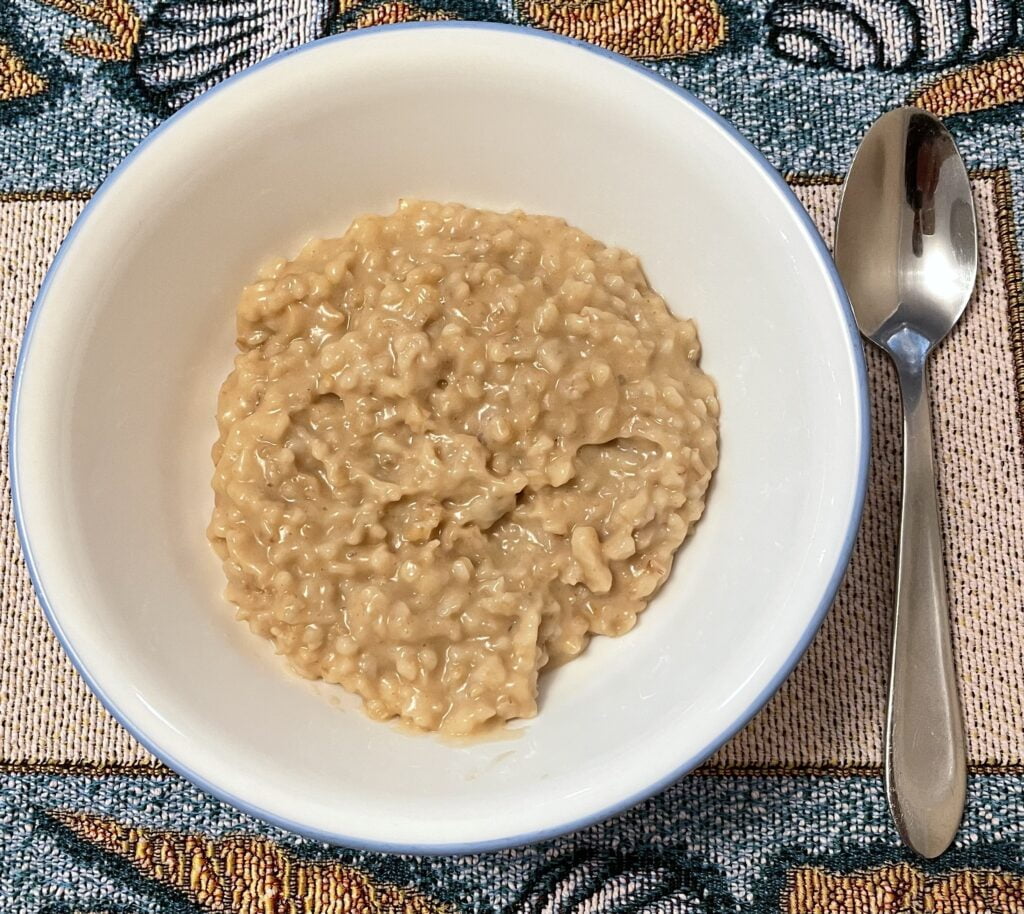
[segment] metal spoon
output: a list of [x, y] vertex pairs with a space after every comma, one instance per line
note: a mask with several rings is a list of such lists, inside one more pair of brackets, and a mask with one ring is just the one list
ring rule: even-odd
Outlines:
[[967, 784], [964, 733], [953, 664], [938, 512], [927, 380], [927, 357], [961, 317], [976, 282], [977, 242], [974, 208], [966, 168], [948, 132], [934, 116], [915, 108], [901, 108], [881, 116], [863, 139], [846, 180], [836, 229], [835, 260], [854, 307], [861, 333], [891, 356], [898, 370], [904, 411], [904, 467], [901, 522], [886, 739], [886, 789], [892, 816], [905, 843], [924, 858], [935, 858], [951, 844], [962, 817]]

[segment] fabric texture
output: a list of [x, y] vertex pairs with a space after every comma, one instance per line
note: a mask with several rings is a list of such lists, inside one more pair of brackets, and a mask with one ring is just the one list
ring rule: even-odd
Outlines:
[[[826, 912], [1024, 912], [1024, 312], [1018, 239], [1024, 215], [1024, 68], [1018, 0], [422, 0], [15, 0], [0, 2], [0, 912], [478, 912]], [[223, 79], [266, 56], [334, 32], [414, 19], [500, 20], [545, 28], [627, 54], [685, 86], [734, 121], [785, 175], [829, 242], [841, 179], [863, 130], [884, 110], [911, 101], [945, 115], [972, 172], [981, 247], [978, 287], [964, 318], [933, 358], [931, 382], [947, 575], [972, 774], [964, 829], [947, 855], [925, 864], [901, 848], [887, 813], [880, 777], [887, 659], [899, 505], [900, 439], [898, 393], [892, 368], [878, 352], [868, 351], [873, 428], [870, 483], [860, 536], [834, 607], [803, 661], [763, 711], [696, 774], [620, 817], [562, 839], [528, 848], [466, 858], [416, 859], [355, 852], [299, 839], [220, 804], [162, 767], [107, 715], [66, 659], [38, 609], [18, 546], [9, 491], [7, 413], [20, 338], [43, 275], [78, 213], [108, 172], [163, 118]]]

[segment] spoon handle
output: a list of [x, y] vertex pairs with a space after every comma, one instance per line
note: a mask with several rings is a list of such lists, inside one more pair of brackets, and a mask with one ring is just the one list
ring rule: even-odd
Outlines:
[[893, 818], [904, 841], [921, 856], [934, 859], [952, 843], [963, 814], [966, 788], [966, 759], [963, 725], [954, 671], [939, 522], [926, 365], [923, 357], [898, 363], [904, 410], [904, 469], [900, 540], [886, 742], [886, 789]]

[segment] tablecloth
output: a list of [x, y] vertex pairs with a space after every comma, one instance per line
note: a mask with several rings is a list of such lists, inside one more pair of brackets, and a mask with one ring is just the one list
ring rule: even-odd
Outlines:
[[[1018, 0], [422, 0], [1, 0], [0, 5], [0, 752], [0, 912], [593, 912], [831, 912], [1024, 912], [1024, 332], [1019, 237], [1024, 211], [1024, 45]], [[867, 353], [873, 403], [873, 456], [865, 514], [850, 569], [823, 628], [795, 672], [753, 722], [696, 773], [616, 819], [534, 847], [461, 858], [398, 857], [325, 846], [272, 828], [210, 798], [160, 765], [103, 711], [58, 648], [38, 608], [19, 551], [9, 495], [6, 416], [20, 336], [43, 275], [78, 212], [111, 169], [160, 121], [224, 78], [271, 54], [332, 33], [403, 21], [446, 18], [512, 22], [579, 38], [630, 56], [689, 89], [736, 124], [786, 177], [829, 241], [842, 176], [861, 135], [882, 111], [909, 101], [944, 116], [971, 168], [982, 242], [979, 285], [964, 319], [936, 354], [932, 382], [940, 495], [955, 647], [967, 728], [971, 776], [965, 825], [953, 848], [937, 861], [923, 862], [901, 847], [886, 810], [880, 775], [884, 698], [899, 496], [898, 394], [892, 369], [876, 352]]]

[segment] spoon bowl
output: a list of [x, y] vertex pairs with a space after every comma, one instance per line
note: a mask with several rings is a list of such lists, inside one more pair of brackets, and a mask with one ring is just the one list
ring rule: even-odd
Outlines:
[[859, 148], [844, 189], [836, 235], [835, 258], [864, 336], [884, 349], [889, 349], [894, 336], [902, 340], [909, 331], [931, 347], [946, 336], [962, 315], [973, 289], [977, 270], [976, 222], [968, 175], [952, 138], [942, 123], [928, 113], [914, 108], [899, 108], [882, 116], [865, 136]]

